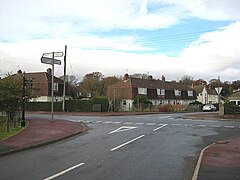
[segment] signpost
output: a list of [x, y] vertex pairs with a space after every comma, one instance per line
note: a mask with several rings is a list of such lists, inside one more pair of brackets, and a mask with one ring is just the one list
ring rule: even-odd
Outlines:
[[53, 119], [53, 106], [54, 96], [53, 92], [54, 86], [54, 64], [61, 65], [61, 61], [53, 58], [57, 57], [61, 57], [63, 56], [63, 52], [53, 52], [51, 53], [44, 53], [41, 58], [41, 62], [45, 64], [49, 64], [52, 65], [52, 83], [51, 81], [52, 85], [51, 94], [52, 98], [51, 107], [51, 114], [52, 118], [51, 118], [53, 122], [54, 117]]

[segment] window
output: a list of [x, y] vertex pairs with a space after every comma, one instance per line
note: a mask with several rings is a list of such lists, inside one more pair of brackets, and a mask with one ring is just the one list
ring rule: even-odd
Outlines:
[[193, 96], [193, 91], [188, 91], [188, 96]]
[[58, 91], [58, 83], [54, 83], [53, 86], [54, 86], [53, 89], [54, 91]]
[[157, 95], [165, 95], [165, 89], [157, 89]]
[[126, 100], [123, 100], [123, 106], [126, 106], [127, 105]]
[[147, 88], [143, 88], [139, 87], [138, 90], [138, 94], [145, 95], [147, 95]]
[[175, 92], [175, 96], [181, 96], [181, 90], [174, 90]]

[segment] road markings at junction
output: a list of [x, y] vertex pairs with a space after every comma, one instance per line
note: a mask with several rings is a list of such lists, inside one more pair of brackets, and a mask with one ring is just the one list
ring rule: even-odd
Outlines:
[[122, 132], [134, 129], [138, 128], [137, 127], [127, 126], [121, 126], [121, 127], [113, 131], [112, 131], [109, 133], [107, 134], [114, 134], [112, 133]]
[[138, 140], [144, 137], [146, 135], [141, 135], [131, 140], [116, 147], [111, 149], [111, 151], [114, 151], [129, 144]]
[[137, 125], [144, 125], [146, 123], [134, 123]]
[[156, 125], [156, 123], [148, 123], [145, 125], [152, 126]]
[[223, 126], [226, 128], [235, 128], [235, 126]]
[[199, 127], [206, 127], [208, 125], [202, 124], [198, 125], [195, 126]]
[[153, 130], [154, 132], [168, 125], [169, 124], [158, 124], [161, 125], [157, 128]]
[[42, 180], [51, 180], [60, 176], [68, 172], [81, 166], [85, 164], [84, 163], [80, 163], [76, 165], [69, 168], [58, 173], [44, 179]]

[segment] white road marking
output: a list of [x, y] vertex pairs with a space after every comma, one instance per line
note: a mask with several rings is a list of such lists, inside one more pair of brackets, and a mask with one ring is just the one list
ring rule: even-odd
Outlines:
[[145, 125], [152, 126], [156, 125], [156, 123], [148, 123]]
[[170, 124], [173, 126], [180, 126], [182, 124]]
[[195, 125], [198, 127], [206, 127], [208, 125]]
[[235, 128], [235, 126], [223, 126], [226, 128]]
[[222, 127], [219, 125], [210, 125], [210, 127], [215, 127], [213, 128], [217, 127], [216, 128]]
[[95, 121], [95, 123], [102, 123], [102, 121]]
[[184, 124], [185, 127], [193, 127], [193, 125], [191, 124]]
[[102, 123], [106, 124], [111, 124], [113, 122], [111, 121], [106, 121]]
[[131, 143], [138, 140], [139, 139], [144, 137], [146, 135], [141, 135], [131, 140], [116, 147], [111, 149], [111, 151], [114, 151], [118, 149]]
[[168, 125], [169, 124], [158, 124], [161, 125], [157, 128], [152, 131], [156, 131]]
[[123, 122], [113, 122], [113, 124], [121, 124]]
[[107, 134], [114, 134], [112, 133], [122, 132], [134, 129], [138, 128], [137, 127], [127, 126], [121, 126], [121, 127], [113, 131], [112, 131], [109, 133]]
[[132, 122], [126, 122], [124, 123], [123, 124], [129, 125], [134, 123]]
[[146, 123], [134, 123], [137, 125], [144, 125]]
[[76, 165], [69, 168], [58, 173], [44, 179], [45, 180], [50, 180], [62, 175], [74, 169], [83, 165], [84, 165], [84, 163], [80, 163]]

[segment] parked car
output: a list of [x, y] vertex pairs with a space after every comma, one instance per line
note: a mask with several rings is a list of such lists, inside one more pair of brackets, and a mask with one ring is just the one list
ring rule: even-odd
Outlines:
[[213, 105], [211, 104], [207, 104], [203, 106], [202, 110], [205, 111], [215, 111], [218, 109]]

